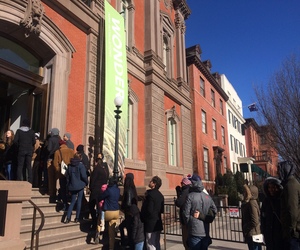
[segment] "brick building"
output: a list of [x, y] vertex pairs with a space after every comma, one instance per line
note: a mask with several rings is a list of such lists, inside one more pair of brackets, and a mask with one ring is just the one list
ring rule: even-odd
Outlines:
[[190, 86], [192, 102], [192, 120], [193, 142], [193, 161], [194, 166], [201, 177], [207, 189], [214, 191], [215, 178], [218, 173], [224, 174], [229, 166], [230, 159], [226, 116], [226, 103], [228, 97], [222, 88], [219, 75], [217, 73], [213, 74], [211, 72], [211, 65], [210, 61], [206, 61], [202, 62], [200, 57], [202, 52], [199, 44], [186, 49], [187, 59], [188, 75]]

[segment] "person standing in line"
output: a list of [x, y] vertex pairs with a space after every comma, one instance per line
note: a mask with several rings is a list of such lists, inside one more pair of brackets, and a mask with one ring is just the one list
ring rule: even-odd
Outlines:
[[119, 206], [120, 190], [117, 185], [117, 178], [113, 176], [109, 178], [108, 185], [107, 189], [99, 196], [99, 201], [105, 200], [104, 201], [105, 221], [108, 222], [109, 247], [109, 250], [113, 250], [115, 245], [115, 239], [116, 231], [115, 231], [119, 217]]
[[188, 246], [190, 250], [207, 249], [208, 245], [207, 236], [207, 231], [204, 220], [205, 216], [209, 213], [210, 208], [215, 207], [213, 202], [209, 195], [203, 192], [204, 188], [203, 184], [199, 176], [195, 174], [191, 178], [192, 185], [190, 188], [190, 192], [187, 196], [186, 201], [184, 205], [183, 211], [184, 221], [187, 225], [188, 233]]
[[82, 158], [82, 162], [84, 165], [87, 171], [87, 174], [89, 177], [90, 173], [90, 164], [88, 156], [85, 154], [84, 150], [84, 146], [81, 144], [79, 144], [76, 149], [77, 152], [81, 154]]
[[59, 149], [55, 151], [54, 156], [53, 164], [55, 169], [55, 173], [56, 179], [59, 179], [59, 182], [60, 188], [58, 192], [59, 196], [62, 201], [63, 206], [61, 210], [66, 211], [68, 203], [67, 202], [67, 180], [66, 176], [61, 173], [61, 163], [63, 160], [65, 164], [69, 165], [71, 162], [71, 160], [74, 156], [74, 152], [72, 149], [68, 148], [65, 141], [60, 139], [59, 143], [60, 147]]
[[137, 199], [136, 201], [133, 197], [131, 206], [130, 206], [128, 214], [131, 221], [130, 224], [130, 230], [131, 232], [129, 236], [129, 241], [132, 242], [132, 250], [143, 250], [145, 238], [144, 231], [144, 225], [141, 220], [140, 217], [140, 211], [137, 205]]
[[74, 143], [70, 140], [71, 136], [71, 134], [67, 132], [67, 133], [64, 134], [63, 139], [66, 143], [67, 147], [73, 150], [74, 150]]
[[279, 179], [273, 177], [269, 177], [264, 181], [263, 188], [266, 197], [262, 203], [261, 210], [261, 232], [264, 236], [266, 247], [267, 250], [280, 250], [284, 249], [283, 245], [282, 232], [282, 227], [280, 217], [280, 198], [283, 188]]
[[[94, 232], [97, 228], [98, 216], [100, 216], [101, 212], [101, 211], [98, 204], [99, 202], [99, 197], [102, 193], [102, 187], [103, 185], [107, 185], [109, 177], [109, 171], [108, 166], [107, 164], [103, 164], [103, 156], [100, 152], [97, 156], [96, 160], [96, 164], [92, 172], [91, 172], [89, 188], [91, 193], [90, 192], [89, 203], [89, 208], [92, 219], [92, 229]], [[100, 232], [100, 227], [98, 231]]]
[[[129, 243], [131, 249], [134, 249], [134, 242], [129, 239], [133, 238], [131, 236], [131, 227], [132, 219], [129, 213], [131, 205], [132, 205], [133, 201], [137, 202], [138, 198], [136, 188], [134, 182], [134, 175], [131, 173], [127, 173], [125, 177], [123, 195], [121, 205], [121, 209], [125, 216], [125, 218], [121, 223], [119, 226], [120, 233], [121, 237], [121, 245], [126, 247]], [[124, 228], [128, 229], [127, 230], [127, 238], [129, 242], [126, 241], [124, 232]]]
[[67, 217], [65, 223], [69, 223], [71, 221], [71, 217], [72, 211], [76, 203], [76, 216], [74, 220], [75, 223], [79, 222], [80, 213], [81, 209], [82, 199], [85, 186], [88, 185], [88, 181], [85, 168], [81, 161], [81, 155], [77, 153], [75, 153], [74, 158], [72, 158], [67, 170], [66, 173], [67, 184], [68, 190], [71, 194], [71, 202], [69, 208], [68, 206]]
[[252, 236], [256, 235], [261, 234], [260, 225], [260, 209], [257, 201], [258, 195], [258, 189], [256, 186], [252, 185], [249, 186], [245, 184], [244, 187], [244, 199], [241, 207], [242, 217], [242, 228], [243, 234], [249, 250], [261, 250], [261, 246], [259, 243], [255, 242], [252, 240]]
[[16, 177], [16, 167], [17, 163], [15, 159], [16, 148], [14, 142], [13, 144], [14, 138], [14, 133], [12, 130], [8, 130], [4, 135], [3, 140], [5, 147], [5, 149], [3, 155], [3, 159], [5, 174], [6, 179], [9, 180], [14, 180]]
[[300, 184], [294, 175], [295, 175], [296, 168], [294, 164], [289, 161], [283, 161], [278, 164], [278, 174], [281, 181], [283, 187], [283, 191], [281, 197], [281, 211], [280, 215], [281, 215], [282, 230], [283, 234], [284, 250], [300, 250]]
[[49, 197], [50, 195], [49, 202], [52, 203], [56, 203], [56, 175], [55, 168], [53, 163], [54, 155], [55, 151], [59, 149], [59, 142], [61, 139], [59, 135], [59, 130], [56, 128], [52, 128], [50, 131], [50, 136], [48, 137], [47, 144], [47, 175], [48, 189]]
[[150, 181], [148, 186], [150, 189], [146, 191], [145, 198], [141, 208], [141, 219], [144, 224], [144, 230], [146, 237], [145, 245], [147, 250], [155, 250], [153, 249], [159, 250], [161, 249], [160, 244], [160, 234], [163, 229], [162, 218], [161, 218], [164, 211], [164, 197], [159, 190], [162, 184], [162, 180], [158, 176], [154, 176]]
[[26, 176], [23, 176], [23, 168], [25, 167], [28, 177], [28, 182], [32, 183], [32, 174], [31, 163], [34, 145], [35, 145], [35, 132], [30, 127], [30, 122], [28, 119], [24, 119], [21, 124], [21, 127], [17, 130], [14, 138], [14, 142], [16, 145], [18, 151], [17, 156], [17, 162], [18, 160], [17, 169], [17, 180], [21, 180], [19, 181], [25, 180]]
[[179, 217], [180, 215], [180, 222], [182, 230], [182, 240], [185, 250], [187, 250], [189, 249], [187, 245], [187, 237], [188, 235], [187, 226], [184, 221], [183, 210], [184, 205], [192, 183], [191, 182], [187, 177], [184, 177], [181, 182], [181, 186], [176, 186], [177, 200], [176, 198], [175, 205], [180, 208]]
[[41, 184], [40, 173], [40, 162], [41, 150], [40, 133], [36, 132], [38, 133], [35, 133], [35, 142], [32, 159], [32, 175], [33, 177], [32, 186], [36, 188], [37, 187], [39, 187], [40, 182]]

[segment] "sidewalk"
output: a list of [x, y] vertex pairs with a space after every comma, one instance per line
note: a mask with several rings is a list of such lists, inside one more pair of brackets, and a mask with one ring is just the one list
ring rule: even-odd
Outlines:
[[[218, 249], [221, 250], [247, 250], [248, 248], [246, 244], [245, 243], [241, 243], [226, 241], [216, 240], [212, 240], [212, 245], [209, 246], [209, 249], [214, 250]], [[167, 235], [166, 238], [166, 250], [184, 250], [181, 239], [181, 236], [177, 236]], [[164, 244], [162, 240], [162, 249], [164, 249]]]

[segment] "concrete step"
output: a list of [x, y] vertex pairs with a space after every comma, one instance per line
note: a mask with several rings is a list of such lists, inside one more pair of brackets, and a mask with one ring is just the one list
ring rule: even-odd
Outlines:
[[[83, 232], [79, 230], [70, 232], [69, 230], [65, 230], [65, 232], [58, 235], [57, 234], [47, 235], [39, 238], [39, 250], [70, 249], [80, 249], [77, 247], [81, 246], [80, 250], [81, 249], [94, 249], [98, 248], [99, 249], [102, 245], [100, 244], [96, 245], [92, 244], [88, 244], [87, 241], [89, 239], [89, 235], [87, 232]], [[26, 241], [25, 241], [27, 248], [25, 249], [30, 249], [30, 240]]]
[[[32, 188], [32, 196], [31, 200], [41, 209], [45, 217], [45, 224], [39, 236], [39, 249], [52, 249], [50, 250], [59, 249], [98, 249], [102, 245], [86, 244], [90, 234], [91, 219], [81, 219], [79, 223], [75, 223], [71, 222], [67, 224], [62, 223], [64, 222], [66, 216], [66, 212], [61, 211], [62, 207], [63, 207], [61, 202], [53, 203], [49, 203], [49, 195], [46, 194], [44, 190], [37, 188]], [[30, 243], [31, 237], [34, 206], [28, 201], [23, 203], [22, 211], [21, 230], [20, 236], [25, 242], [28, 250], [30, 247]], [[36, 216], [36, 229], [40, 226], [41, 218], [40, 214], [37, 211]], [[83, 218], [89, 210], [85, 206], [85, 211], [81, 213], [80, 218]], [[72, 221], [75, 217], [76, 211], [72, 211]], [[89, 195], [85, 195], [88, 201]]]

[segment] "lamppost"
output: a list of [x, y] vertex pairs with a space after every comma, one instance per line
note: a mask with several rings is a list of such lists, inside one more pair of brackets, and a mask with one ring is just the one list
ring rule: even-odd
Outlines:
[[115, 147], [114, 164], [113, 175], [116, 181], [118, 182], [119, 180], [118, 160], [119, 142], [119, 119], [121, 118], [120, 113], [122, 113], [122, 111], [120, 109], [123, 103], [123, 98], [120, 96], [116, 96], [115, 100], [114, 98], [114, 103], [116, 107], [116, 110], [113, 111], [117, 114], [115, 115], [116, 121], [115, 140]]

